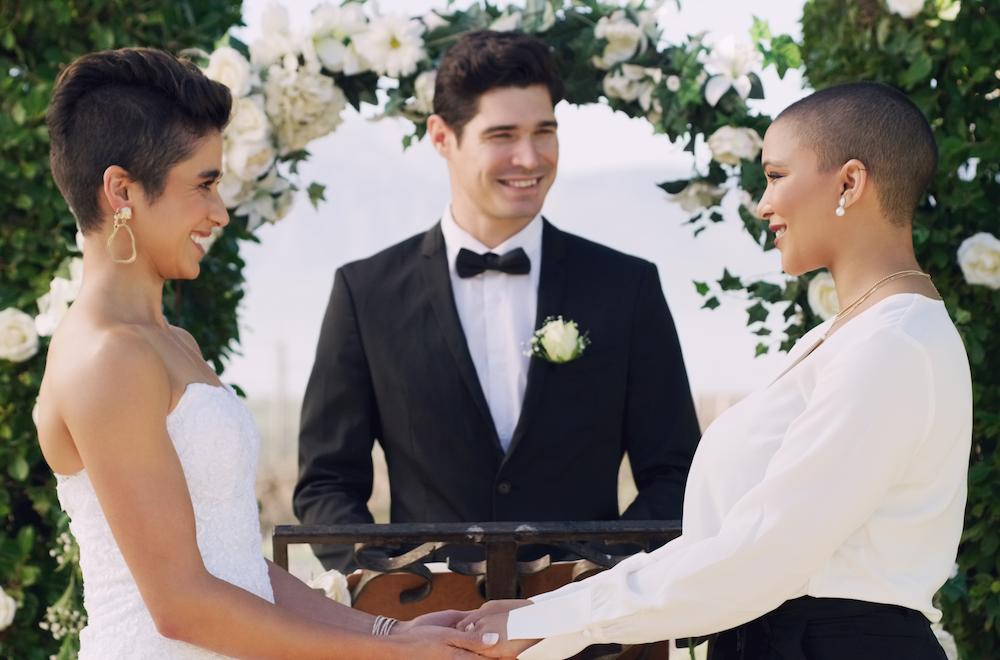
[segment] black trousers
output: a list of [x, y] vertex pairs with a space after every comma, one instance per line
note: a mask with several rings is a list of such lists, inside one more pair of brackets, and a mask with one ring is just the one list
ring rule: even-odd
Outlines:
[[802, 597], [785, 603], [777, 609], [753, 621], [715, 636], [709, 641], [708, 660], [946, 660], [946, 655], [931, 630], [929, 622], [923, 614], [903, 607], [847, 599]]

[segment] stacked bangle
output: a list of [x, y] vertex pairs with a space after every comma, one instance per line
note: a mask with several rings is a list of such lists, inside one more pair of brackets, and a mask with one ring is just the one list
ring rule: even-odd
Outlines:
[[388, 637], [390, 634], [392, 629], [399, 620], [393, 618], [377, 615], [375, 618], [372, 629], [372, 636], [379, 637]]

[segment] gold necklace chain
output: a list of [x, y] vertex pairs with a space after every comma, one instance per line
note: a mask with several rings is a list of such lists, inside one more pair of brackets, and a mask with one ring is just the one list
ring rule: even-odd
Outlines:
[[826, 339], [839, 321], [850, 313], [877, 291], [881, 287], [890, 282], [904, 277], [915, 276], [921, 276], [930, 279], [930, 275], [924, 272], [917, 270], [903, 270], [891, 274], [881, 279], [874, 284], [863, 294], [857, 299], [838, 313], [825, 334], [822, 339]]

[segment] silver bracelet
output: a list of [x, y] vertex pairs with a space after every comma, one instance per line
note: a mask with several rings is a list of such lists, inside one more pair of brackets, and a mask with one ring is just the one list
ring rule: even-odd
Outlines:
[[377, 637], [389, 637], [392, 629], [399, 620], [393, 618], [377, 615], [375, 618], [372, 629], [372, 636]]

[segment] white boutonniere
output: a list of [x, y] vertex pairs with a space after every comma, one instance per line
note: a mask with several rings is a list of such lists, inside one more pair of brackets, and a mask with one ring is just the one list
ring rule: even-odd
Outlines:
[[529, 342], [528, 356], [539, 358], [557, 364], [569, 362], [581, 357], [590, 342], [586, 332], [581, 334], [577, 322], [570, 320], [565, 320], [560, 316], [547, 318], [543, 326], [534, 333]]

